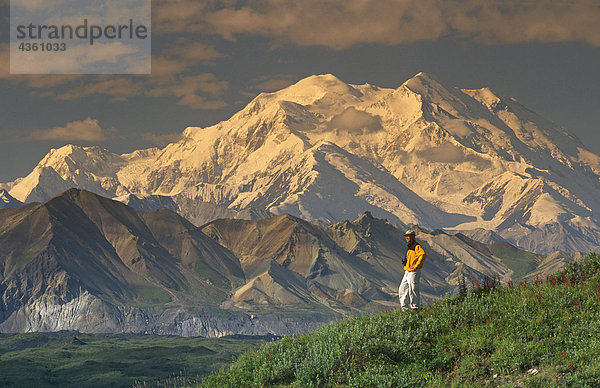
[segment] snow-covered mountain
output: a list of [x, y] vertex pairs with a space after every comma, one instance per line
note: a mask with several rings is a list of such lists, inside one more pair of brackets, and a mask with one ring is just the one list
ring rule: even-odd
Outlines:
[[489, 89], [462, 89], [444, 86], [426, 74], [420, 73], [393, 90], [370, 85], [348, 85], [332, 75], [311, 76], [281, 91], [261, 94], [228, 120], [206, 128], [188, 127], [180, 140], [161, 149], [150, 149], [119, 155], [97, 147], [66, 146], [50, 152], [28, 176], [0, 186], [9, 189], [9, 194], [23, 202], [44, 200], [73, 186], [111, 197], [134, 195], [138, 197], [170, 196], [177, 205], [181, 214], [192, 213], [196, 203], [208, 203], [231, 212], [244, 218], [289, 213], [310, 221], [325, 223], [354, 218], [365, 211], [398, 224], [418, 224], [428, 228], [461, 231], [473, 237], [487, 235], [496, 240], [498, 236], [523, 248], [537, 252], [598, 250], [600, 243], [600, 157], [591, 152], [573, 135], [524, 107], [515, 100], [498, 96]]

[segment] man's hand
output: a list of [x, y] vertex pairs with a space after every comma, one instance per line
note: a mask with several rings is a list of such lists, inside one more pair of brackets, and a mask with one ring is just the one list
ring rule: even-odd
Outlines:
[[412, 270], [415, 270], [416, 268], [416, 266], [415, 265], [411, 265], [408, 267]]

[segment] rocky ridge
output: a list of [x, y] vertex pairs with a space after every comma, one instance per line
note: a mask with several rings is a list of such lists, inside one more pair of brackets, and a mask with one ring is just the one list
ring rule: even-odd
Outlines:
[[[75, 330], [86, 332], [125, 332], [162, 334], [216, 336], [239, 334], [254, 335], [286, 335], [307, 332], [326, 322], [345, 316], [397, 307], [397, 288], [403, 273], [401, 261], [404, 251], [403, 233], [390, 222], [365, 212], [352, 221], [344, 221], [327, 226], [314, 224], [288, 214], [257, 220], [219, 219], [198, 228], [171, 210], [138, 211], [122, 203], [83, 190], [71, 189], [43, 203], [31, 203], [18, 208], [0, 208], [0, 332]], [[548, 256], [527, 253], [505, 243], [484, 244], [463, 236], [417, 229], [417, 237], [429, 255], [423, 273], [422, 291], [424, 300], [430, 302], [455, 291], [462, 276], [469, 280], [494, 275], [503, 281], [555, 271], [577, 256], [556, 254]]]

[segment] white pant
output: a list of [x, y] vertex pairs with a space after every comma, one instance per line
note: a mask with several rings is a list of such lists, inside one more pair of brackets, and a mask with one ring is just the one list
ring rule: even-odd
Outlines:
[[400, 306], [402, 310], [406, 310], [410, 307], [412, 309], [418, 309], [420, 302], [420, 295], [419, 286], [421, 274], [421, 270], [416, 270], [412, 271], [405, 271], [403, 278], [399, 287], [399, 292]]

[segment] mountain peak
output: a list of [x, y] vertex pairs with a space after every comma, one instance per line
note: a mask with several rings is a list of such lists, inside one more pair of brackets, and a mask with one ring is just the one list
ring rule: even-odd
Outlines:
[[402, 86], [406, 87], [416, 93], [423, 95], [432, 94], [432, 91], [440, 92], [441, 91], [446, 92], [446, 88], [442, 84], [427, 73], [423, 72], [420, 72], [402, 84]]
[[49, 158], [50, 157], [58, 158], [74, 154], [84, 156], [91, 153], [104, 154], [109, 154], [111, 152], [99, 146], [80, 146], [72, 144], [67, 144], [63, 146], [58, 148], [52, 148], [48, 154]]
[[373, 216], [370, 211], [366, 211], [360, 215], [351, 223], [358, 226], [367, 227], [373, 224], [376, 220]]
[[301, 84], [321, 85], [325, 86], [329, 86], [333, 84], [342, 84], [347, 85], [344, 82], [334, 75], [330, 73], [325, 73], [327, 74], [322, 74], [312, 75], [302, 79], [296, 83], [296, 85]]
[[58, 206], [64, 209], [64, 206], [75, 206], [79, 207], [85, 211], [97, 211], [98, 205], [104, 209], [115, 209], [119, 212], [132, 213], [134, 209], [119, 201], [113, 200], [90, 191], [73, 187], [43, 202], [43, 206], [56, 206], [56, 204], [63, 204]]
[[414, 76], [410, 79], [418, 79], [430, 81], [435, 81], [435, 78], [428, 73], [424, 72], [419, 72]]
[[279, 99], [290, 101], [303, 105], [312, 105], [319, 101], [325, 101], [325, 105], [328, 106], [333, 102], [340, 104], [352, 100], [361, 95], [360, 91], [331, 74], [324, 74], [320, 75], [315, 75], [305, 78], [290, 86], [275, 93], [269, 94], [269, 96], [275, 96]]
[[347, 84], [332, 74], [321, 74], [319, 75], [313, 75], [302, 79], [290, 86], [276, 93], [287, 91], [300, 92], [306, 92], [306, 93], [318, 91], [332, 91], [339, 90], [346, 91], [352, 88]]
[[362, 222], [364, 220], [372, 220], [375, 218], [371, 215], [373, 214], [369, 211], [365, 211], [354, 221], [358, 222]]
[[57, 149], [51, 149], [49, 153], [48, 153], [37, 166], [49, 166], [56, 167], [64, 164], [64, 162], [67, 158], [76, 163], [91, 168], [97, 168], [99, 164], [111, 164], [121, 159], [118, 155], [112, 153], [106, 149], [98, 146], [88, 146], [84, 147], [71, 144], [68, 144]]
[[283, 213], [272, 217], [272, 220], [276, 222], [276, 223], [285, 222], [299, 223], [304, 222], [303, 220], [288, 213]]
[[71, 188], [51, 198], [44, 202], [44, 204], [53, 203], [59, 201], [65, 201], [74, 204], [80, 204], [81, 201], [90, 198], [96, 198], [104, 200], [105, 198], [94, 193], [89, 191], [77, 188]]

